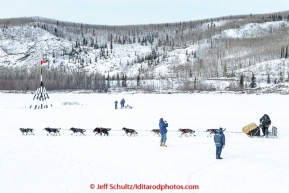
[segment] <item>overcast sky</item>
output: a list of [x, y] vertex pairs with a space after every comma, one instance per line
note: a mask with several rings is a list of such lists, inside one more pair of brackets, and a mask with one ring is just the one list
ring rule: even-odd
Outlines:
[[22, 17], [37, 16], [45, 17], [65, 21], [93, 24], [118, 25], [137, 24], [162, 23], [194, 20], [211, 18], [231, 15], [267, 13], [284, 11], [289, 10], [289, 0], [204, 0], [0, 0], [0, 18]]

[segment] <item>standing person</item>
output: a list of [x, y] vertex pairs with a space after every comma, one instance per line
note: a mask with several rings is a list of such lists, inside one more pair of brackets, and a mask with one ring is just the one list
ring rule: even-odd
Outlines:
[[268, 127], [270, 126], [271, 122], [270, 117], [266, 114], [264, 114], [260, 119], [260, 123], [262, 127], [263, 137], [264, 135], [267, 139], [268, 135]]
[[122, 107], [124, 107], [125, 103], [124, 97], [122, 100]]
[[160, 132], [161, 136], [160, 146], [164, 147], [168, 147], [165, 145], [166, 141], [167, 137], [166, 138], [167, 128], [165, 127], [168, 127], [168, 123], [167, 122], [162, 119], [164, 118], [160, 118], [159, 123]]
[[214, 135], [214, 140], [216, 147], [216, 159], [223, 159], [219, 156], [221, 156], [222, 149], [224, 149], [225, 145], [225, 135], [223, 133], [223, 128], [220, 127], [218, 131], [217, 129], [215, 136]]
[[118, 101], [116, 99], [114, 103], [115, 103], [115, 109], [117, 109]]
[[120, 103], [120, 107], [122, 108], [123, 107], [122, 100], [121, 98]]

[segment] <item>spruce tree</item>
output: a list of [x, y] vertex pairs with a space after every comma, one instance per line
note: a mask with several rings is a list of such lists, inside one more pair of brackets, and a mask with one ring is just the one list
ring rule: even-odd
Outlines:
[[110, 78], [109, 73], [108, 71], [107, 80], [107, 87], [110, 88]]
[[124, 75], [122, 75], [122, 86], [123, 88], [125, 84]]
[[119, 88], [120, 84], [120, 80], [118, 72], [117, 74], [117, 85]]
[[255, 75], [254, 77], [254, 74], [252, 74], [251, 82], [249, 86], [250, 88], [254, 88], [257, 87]]
[[112, 54], [113, 44], [113, 37], [111, 33], [111, 37], [110, 46], [111, 52]]
[[137, 79], [137, 86], [140, 86], [140, 76], [138, 74]]
[[282, 83], [284, 79], [283, 78], [283, 73], [281, 72], [280, 71], [279, 82]]
[[127, 77], [128, 76], [124, 75], [124, 85], [126, 88], [127, 84]]
[[270, 74], [268, 74], [267, 79], [267, 84], [270, 84], [271, 82], [270, 78]]
[[284, 56], [284, 47], [282, 45], [281, 50], [281, 58], [285, 57]]
[[223, 76], [227, 76], [227, 67], [225, 63], [224, 67]]
[[239, 85], [240, 89], [243, 89], [244, 87], [244, 78], [243, 73], [240, 78], [240, 84]]

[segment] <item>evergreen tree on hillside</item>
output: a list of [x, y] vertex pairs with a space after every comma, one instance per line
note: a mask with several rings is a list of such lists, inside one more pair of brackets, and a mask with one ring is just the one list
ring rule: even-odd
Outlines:
[[284, 58], [284, 54], [285, 50], [284, 52], [284, 46], [282, 46], [281, 49], [281, 58]]
[[140, 86], [140, 76], [138, 74], [137, 79], [137, 86]]
[[108, 71], [107, 80], [107, 87], [110, 88], [110, 78], [109, 73]]
[[242, 74], [240, 78], [240, 84], [239, 85], [240, 89], [243, 89], [244, 87], [244, 75]]
[[110, 47], [111, 51], [112, 54], [113, 44], [113, 37], [111, 33]]
[[228, 65], [224, 64], [223, 75], [223, 76], [227, 76], [227, 66]]
[[270, 84], [271, 82], [270, 78], [270, 74], [268, 74], [267, 79], [267, 84]]
[[124, 85], [126, 88], [127, 84], [127, 77], [128, 76], [124, 75]]
[[257, 87], [255, 75], [254, 77], [254, 74], [252, 74], [251, 82], [249, 86], [250, 88], [254, 88]]
[[125, 84], [124, 75], [122, 75], [122, 86], [123, 88]]
[[117, 85], [119, 88], [120, 84], [120, 80], [118, 72], [117, 74]]
[[284, 81], [283, 74], [281, 71], [279, 77], [279, 82], [282, 83]]

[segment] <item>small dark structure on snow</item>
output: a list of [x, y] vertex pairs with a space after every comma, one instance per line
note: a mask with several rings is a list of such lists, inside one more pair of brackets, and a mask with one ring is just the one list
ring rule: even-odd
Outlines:
[[[41, 78], [40, 83], [33, 98], [33, 104], [29, 107], [32, 108], [35, 110], [38, 109], [44, 109], [50, 107], [48, 106], [52, 107], [52, 104], [49, 104], [49, 96], [45, 88], [44, 84], [42, 80], [42, 66], [41, 69]], [[41, 60], [40, 63], [41, 65], [46, 63], [47, 60]], [[37, 104], [34, 104], [35, 103]]]

